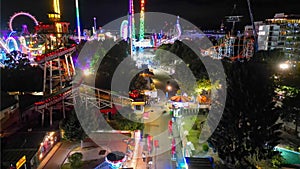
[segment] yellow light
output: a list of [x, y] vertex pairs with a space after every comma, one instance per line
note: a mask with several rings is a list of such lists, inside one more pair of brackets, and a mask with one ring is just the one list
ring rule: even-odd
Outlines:
[[60, 18], [60, 9], [59, 0], [53, 0], [53, 2], [54, 12], [58, 14], [59, 15], [58, 18]]
[[52, 131], [52, 132], [49, 133], [49, 137], [50, 135], [51, 137], [56, 133]]
[[62, 32], [62, 27], [61, 23], [56, 23], [56, 28], [58, 33]]
[[92, 73], [88, 70], [90, 69], [85, 69], [84, 71], [84, 75], [87, 76], [88, 76]]
[[280, 69], [281, 69], [285, 70], [289, 68], [289, 64], [285, 63], [282, 63], [279, 65]]

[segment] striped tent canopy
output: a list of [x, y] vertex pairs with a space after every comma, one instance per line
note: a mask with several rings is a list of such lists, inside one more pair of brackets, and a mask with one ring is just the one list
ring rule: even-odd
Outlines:
[[178, 96], [173, 96], [169, 99], [172, 101], [177, 102], [189, 102], [191, 99], [190, 98], [186, 96], [180, 96], [182, 95]]

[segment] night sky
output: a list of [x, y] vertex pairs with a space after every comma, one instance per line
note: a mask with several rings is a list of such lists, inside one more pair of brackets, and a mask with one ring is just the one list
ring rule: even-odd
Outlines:
[[[146, 12], [162, 12], [177, 15], [189, 21], [202, 29], [218, 29], [224, 17], [224, 16], [231, 15], [234, 4], [238, 5], [235, 14], [244, 16], [240, 25], [250, 24], [250, 19], [247, 4], [247, 0], [146, 0]], [[93, 17], [97, 17], [97, 26], [101, 26], [122, 16], [127, 15], [128, 5], [128, 0], [79, 0], [80, 8], [80, 15], [82, 27], [90, 29], [93, 25]], [[1, 0], [1, 29], [7, 29], [10, 16], [17, 12], [21, 11], [28, 12], [36, 17], [38, 21], [47, 22], [47, 12], [53, 11], [52, 0]], [[275, 13], [300, 14], [300, 0], [251, 0], [252, 9], [255, 21], [258, 21], [273, 17]], [[62, 17], [62, 21], [67, 21], [71, 23], [71, 29], [75, 29], [75, 0], [60, 0]], [[33, 22], [25, 17], [19, 16], [21, 17], [16, 18], [13, 25], [15, 29], [19, 29], [21, 24], [25, 22], [28, 25], [29, 29]], [[139, 12], [139, 0], [135, 0], [135, 12]]]

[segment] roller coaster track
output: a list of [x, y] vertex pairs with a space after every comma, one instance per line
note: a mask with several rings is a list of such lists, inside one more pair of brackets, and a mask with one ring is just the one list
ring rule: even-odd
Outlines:
[[[82, 79], [78, 84], [64, 88], [63, 89], [62, 81], [62, 77], [63, 75], [60, 71], [60, 87], [57, 92], [53, 93], [52, 86], [51, 82], [53, 78], [50, 72], [50, 95], [46, 96], [41, 100], [34, 103], [34, 108], [35, 110], [44, 114], [44, 109], [51, 109], [59, 103], [62, 102], [63, 108], [64, 113], [64, 105], [74, 105], [78, 99], [87, 106], [87, 105], [91, 105], [96, 106], [99, 110], [104, 109], [113, 109], [117, 106], [130, 106], [133, 100], [127, 97], [121, 95], [115, 92], [110, 91], [97, 88], [82, 84]], [[40, 67], [44, 68], [44, 85], [46, 85], [46, 72], [48, 68], [51, 72], [54, 68], [55, 69], [61, 70], [59, 58], [65, 55], [71, 56], [69, 55], [77, 49], [73, 46], [69, 48], [60, 49], [53, 52], [37, 56], [35, 60], [39, 65]], [[52, 66], [52, 61], [56, 60], [59, 67]], [[73, 76], [75, 74], [73, 71], [73, 74], [68, 72], [69, 76]], [[72, 78], [69, 78], [70, 81]]]
[[122, 106], [120, 107], [126, 106], [130, 106], [133, 100], [132, 99], [112, 91], [100, 89], [86, 85], [81, 85], [72, 92], [74, 93], [75, 91], [79, 97], [82, 101], [88, 104], [91, 104], [95, 106], [99, 109], [108, 108], [106, 107], [113, 108], [113, 106]]
[[57, 50], [54, 52], [49, 53], [37, 56], [36, 58], [36, 62], [39, 64], [41, 64], [45, 62], [50, 61], [64, 55], [69, 53], [73, 53], [76, 49], [76, 48], [77, 47], [73, 46], [70, 48], [66, 48]]
[[[205, 50], [201, 49], [200, 50], [203, 56], [210, 56], [214, 58], [218, 58], [220, 59], [224, 58], [228, 58], [233, 61], [239, 59], [248, 59], [252, 57], [254, 53], [254, 49], [253, 45], [254, 41], [250, 39], [246, 39], [245, 43], [241, 44], [222, 43], [220, 45], [214, 46], [211, 47]], [[236, 51], [236, 55], [235, 53]]]
[[70, 87], [65, 88], [60, 91], [49, 96], [39, 101], [34, 104], [35, 108], [35, 110], [46, 109], [44, 108], [49, 108], [60, 102], [65, 99], [72, 98], [74, 103], [74, 101], [75, 97], [79, 98], [83, 104], [84, 102], [86, 106], [87, 105], [90, 104], [97, 107], [99, 109], [108, 108], [112, 108], [115, 106], [130, 106], [133, 100], [127, 97], [123, 96], [111, 91], [100, 89], [86, 85], [82, 84], [81, 85]]

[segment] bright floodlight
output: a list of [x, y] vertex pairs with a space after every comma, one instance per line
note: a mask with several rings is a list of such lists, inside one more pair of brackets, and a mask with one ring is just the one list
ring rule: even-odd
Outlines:
[[84, 75], [87, 76], [89, 76], [91, 72], [90, 73], [89, 69], [85, 69], [84, 71]]
[[169, 91], [173, 90], [172, 89], [172, 88], [169, 84], [167, 87], [168, 92]]
[[289, 64], [285, 63], [281, 63], [279, 66], [281, 70], [282, 68], [284, 70], [289, 68]]

